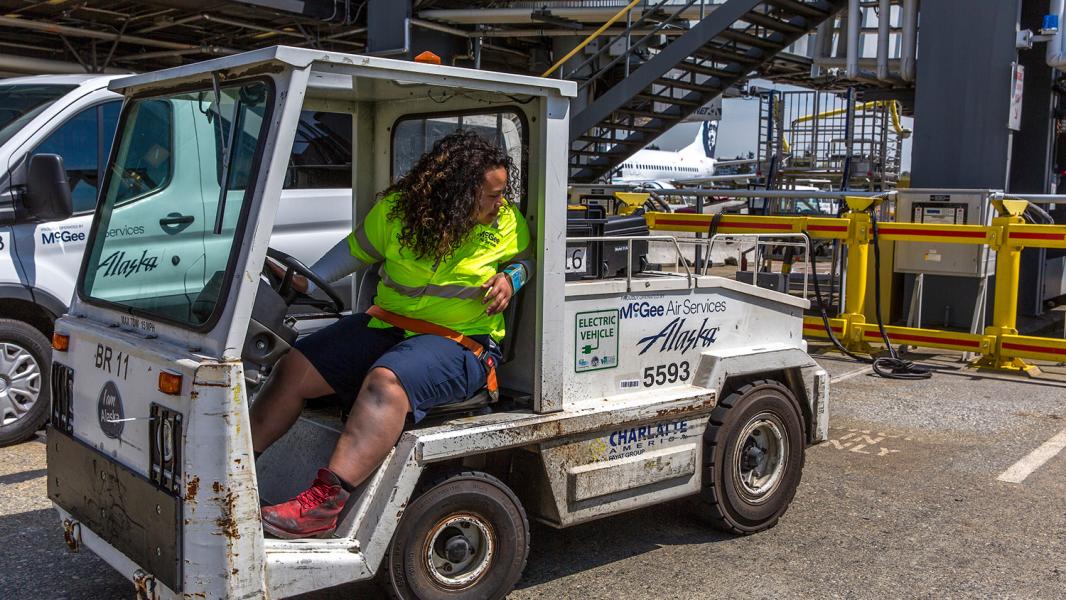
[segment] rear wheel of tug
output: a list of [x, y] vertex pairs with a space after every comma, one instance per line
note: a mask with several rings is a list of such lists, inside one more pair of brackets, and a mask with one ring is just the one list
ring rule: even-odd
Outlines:
[[746, 535], [773, 527], [792, 501], [800, 481], [804, 460], [804, 431], [799, 405], [791, 391], [777, 380], [758, 380], [745, 385], [723, 398], [713, 412], [705, 435], [703, 488], [698, 505], [699, 514], [717, 528], [732, 533]]
[[404, 512], [384, 561], [379, 581], [392, 597], [404, 600], [471, 599], [503, 598], [513, 589], [525, 567], [529, 545], [529, 525], [524, 509], [512, 491], [499, 480], [483, 472], [463, 471], [436, 479]]

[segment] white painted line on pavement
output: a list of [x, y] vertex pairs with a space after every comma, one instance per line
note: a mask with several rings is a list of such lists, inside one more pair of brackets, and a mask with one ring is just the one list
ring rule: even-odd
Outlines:
[[1056, 455], [1066, 447], [1066, 430], [1062, 430], [1028, 455], [1017, 462], [996, 478], [999, 480], [1010, 483], [1021, 483], [1033, 472]]
[[860, 369], [842, 374], [835, 377], [831, 378], [830, 383], [836, 383], [867, 373], [872, 372], [872, 366], [867, 366]]

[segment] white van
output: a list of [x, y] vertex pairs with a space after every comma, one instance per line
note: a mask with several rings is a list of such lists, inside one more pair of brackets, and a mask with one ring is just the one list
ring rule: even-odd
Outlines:
[[[22, 441], [37, 431], [48, 418], [50, 342], [54, 320], [65, 313], [71, 299], [101, 181], [120, 114], [122, 97], [106, 88], [115, 75], [47, 75], [0, 80], [0, 446]], [[351, 220], [351, 113], [324, 105], [303, 110], [290, 162], [272, 245], [310, 264], [349, 231]], [[153, 205], [151, 215], [140, 215], [135, 224], [114, 224], [105, 235], [122, 241], [108, 266], [96, 274], [110, 285], [122, 288], [134, 273], [180, 295], [183, 279], [173, 274], [206, 269], [206, 265], [182, 264], [181, 253], [168, 255], [165, 269], [154, 249], [160, 242], [186, 229], [214, 227], [205, 214], [192, 214], [177, 202], [162, 209]], [[198, 135], [205, 144], [227, 129], [221, 124], [195, 131], [187, 127], [193, 120], [158, 103], [141, 108], [152, 111], [149, 129], [133, 132], [139, 163], [122, 174], [124, 203], [133, 204], [168, 187], [188, 184], [171, 178], [178, 166], [168, 146], [177, 135]], [[30, 158], [43, 153], [61, 155], [71, 194], [71, 212], [47, 210], [26, 201]], [[337, 288], [347, 289], [351, 283], [342, 280]]]

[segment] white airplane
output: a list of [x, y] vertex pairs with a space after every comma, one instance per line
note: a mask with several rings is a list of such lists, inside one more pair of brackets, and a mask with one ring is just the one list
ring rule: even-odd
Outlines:
[[714, 174], [716, 160], [706, 154], [703, 135], [698, 135], [692, 144], [676, 152], [645, 149], [638, 151], [615, 170], [611, 182], [625, 184], [648, 183], [658, 183], [660, 187], [673, 187], [670, 183], [710, 177]]

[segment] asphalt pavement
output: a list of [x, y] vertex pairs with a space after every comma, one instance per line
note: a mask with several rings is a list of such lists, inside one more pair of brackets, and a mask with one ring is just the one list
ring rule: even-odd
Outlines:
[[[691, 515], [687, 502], [680, 501], [623, 514], [562, 531], [535, 524], [528, 567], [512, 598], [638, 599], [653, 598], [1066, 598], [1066, 451], [1041, 461], [1066, 428], [1066, 366], [1047, 365], [1040, 379], [974, 372], [949, 355], [923, 357], [938, 369], [931, 380], [914, 382], [880, 380], [862, 365], [831, 355], [817, 356], [833, 377], [830, 441], [809, 449], [802, 482], [791, 508], [774, 529], [753, 536], [735, 537], [712, 531]], [[0, 450], [0, 599], [132, 599], [132, 585], [90, 553], [70, 554], [45, 492], [45, 451], [40, 439]], [[383, 597], [374, 587], [363, 583], [302, 596], [303, 600]]]

